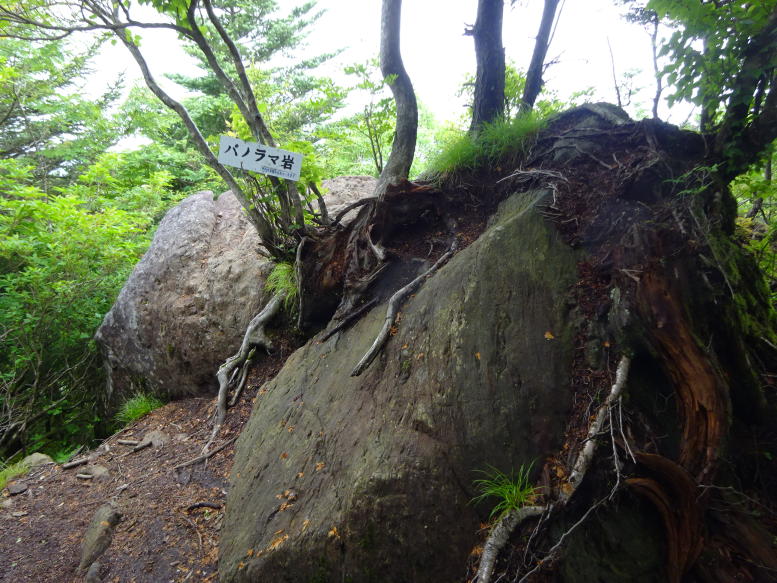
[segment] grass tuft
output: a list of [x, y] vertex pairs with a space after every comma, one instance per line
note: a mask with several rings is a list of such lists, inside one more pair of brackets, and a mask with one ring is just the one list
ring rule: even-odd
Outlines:
[[126, 401], [115, 415], [115, 420], [122, 425], [126, 425], [144, 416], [154, 410], [164, 405], [162, 401], [154, 397], [142, 393], [138, 393]]
[[275, 295], [279, 293], [283, 295], [283, 304], [285, 311], [290, 312], [296, 306], [299, 293], [296, 271], [292, 263], [281, 262], [276, 264], [269, 275], [265, 284], [265, 289]]
[[500, 518], [505, 514], [533, 502], [537, 494], [537, 488], [531, 485], [529, 479], [533, 463], [526, 467], [522, 466], [516, 471], [506, 474], [491, 466], [486, 470], [479, 470], [485, 477], [474, 481], [474, 485], [480, 494], [473, 499], [472, 503], [478, 503], [488, 498], [497, 498], [498, 502], [492, 510], [489, 519]]
[[21, 461], [8, 465], [0, 469], [0, 490], [6, 487], [8, 481], [9, 481], [16, 477], [26, 474], [30, 470], [29, 466], [22, 461]]
[[545, 126], [545, 120], [532, 111], [512, 119], [495, 121], [484, 125], [477, 134], [460, 133], [448, 141], [437, 155], [433, 157], [425, 174], [444, 179], [454, 173], [497, 164], [504, 159], [525, 154], [532, 143], [536, 135]]

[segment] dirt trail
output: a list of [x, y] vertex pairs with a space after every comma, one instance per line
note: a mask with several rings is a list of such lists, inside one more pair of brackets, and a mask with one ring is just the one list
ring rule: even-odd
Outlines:
[[[26, 492], [11, 497], [7, 489], [2, 492], [0, 514], [0, 581], [4, 583], [59, 583], [84, 581], [84, 574], [78, 572], [83, 536], [97, 508], [113, 499], [123, 516], [115, 529], [110, 547], [99, 560], [101, 581], [116, 583], [216, 582], [219, 534], [234, 452], [234, 441], [204, 462], [177, 470], [174, 466], [198, 457], [210, 433], [215, 399], [193, 398], [170, 403], [107, 439], [100, 447], [88, 453], [91, 464], [106, 467], [110, 475], [103, 478], [78, 479], [85, 466], [63, 469], [61, 465], [50, 464], [38, 467], [17, 481], [27, 485]], [[213, 449], [237, 436], [248, 418], [254, 400], [263, 398], [261, 387], [280, 368], [280, 357], [268, 360], [252, 373], [244, 394], [236, 406], [231, 409]], [[163, 432], [170, 441], [158, 447], [150, 446], [131, 454], [134, 447], [120, 444], [119, 440], [140, 440], [153, 430]]]

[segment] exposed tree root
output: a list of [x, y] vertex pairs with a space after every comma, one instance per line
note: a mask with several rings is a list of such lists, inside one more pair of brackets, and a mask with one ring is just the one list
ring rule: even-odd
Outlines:
[[208, 459], [217, 453], [222, 450], [236, 441], [238, 436], [235, 436], [214, 449], [195, 458], [186, 462], [177, 465], [172, 469], [177, 470], [199, 463]]
[[430, 268], [392, 295], [389, 301], [386, 316], [382, 327], [372, 345], [350, 373], [352, 377], [361, 375], [371, 363], [377, 355], [389, 337], [390, 330], [395, 320], [401, 302], [419, 286], [423, 280], [434, 274], [455, 252], [457, 248], [457, 242], [455, 238], [447, 252], [442, 255]]
[[[597, 437], [602, 430], [605, 420], [611, 408], [620, 398], [629, 373], [630, 357], [622, 356], [617, 368], [615, 383], [605, 401], [598, 409], [596, 417], [590, 426], [585, 443], [577, 458], [567, 483], [560, 490], [557, 501], [544, 506], [532, 506], [515, 509], [502, 516], [492, 528], [486, 541], [475, 581], [479, 583], [490, 583], [498, 554], [507, 542], [514, 529], [524, 520], [557, 510], [564, 507], [581, 482], [591, 463], [598, 441]], [[579, 521], [563, 534], [548, 554], [548, 557], [552, 556], [560, 547], [566, 537], [583, 522], [602, 501], [590, 507]], [[524, 576], [521, 581], [537, 569], [536, 568]]]
[[479, 583], [489, 583], [492, 575], [498, 554], [507, 542], [514, 529], [524, 520], [541, 515], [551, 508], [547, 506], [527, 506], [509, 512], [503, 515], [492, 528], [483, 549], [476, 579]]
[[251, 321], [248, 326], [239, 350], [236, 354], [229, 358], [225, 362], [219, 369], [217, 375], [219, 383], [219, 390], [213, 428], [210, 437], [202, 449], [202, 454], [205, 455], [216, 437], [226, 417], [228, 392], [237, 372], [250, 356], [256, 347], [262, 347], [270, 351], [273, 347], [271, 341], [265, 332], [266, 325], [280, 310], [284, 295], [278, 292]]

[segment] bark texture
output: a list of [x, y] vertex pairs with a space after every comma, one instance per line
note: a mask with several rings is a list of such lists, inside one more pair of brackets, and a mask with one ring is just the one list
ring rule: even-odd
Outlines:
[[502, 35], [504, 0], [479, 0], [476, 24], [467, 34], [471, 34], [474, 39], [477, 69], [476, 74], [471, 126], [469, 131], [474, 132], [485, 123], [491, 122], [504, 115], [505, 99], [505, 58]]
[[381, 69], [384, 79], [387, 79], [396, 103], [397, 118], [395, 134], [390, 155], [381, 173], [375, 194], [380, 198], [384, 197], [388, 186], [407, 179], [413, 161], [416, 144], [418, 117], [417, 103], [411, 80], [404, 67], [400, 49], [401, 11], [402, 0], [383, 0], [381, 27]]
[[558, 0], [545, 0], [543, 13], [531, 60], [526, 77], [526, 82], [522, 99], [522, 109], [527, 110], [532, 109], [536, 100], [542, 89], [543, 83], [542, 77], [545, 65], [545, 60], [551, 39], [552, 29], [558, 5]]

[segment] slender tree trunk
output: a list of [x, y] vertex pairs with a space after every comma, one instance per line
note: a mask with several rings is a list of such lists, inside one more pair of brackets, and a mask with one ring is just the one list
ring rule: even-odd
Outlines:
[[527, 76], [526, 83], [522, 100], [522, 110], [526, 111], [532, 109], [537, 98], [542, 88], [543, 84], [542, 74], [544, 69], [544, 64], [551, 38], [551, 33], [556, 14], [559, 0], [545, 0], [543, 14]]
[[485, 123], [491, 122], [504, 115], [505, 99], [505, 59], [502, 34], [504, 0], [479, 0], [476, 25], [465, 33], [474, 37], [477, 66], [472, 117], [470, 132], [476, 132]]
[[401, 0], [383, 0], [381, 30], [381, 70], [391, 89], [397, 106], [397, 120], [395, 134], [391, 152], [379, 178], [376, 193], [379, 199], [383, 198], [388, 186], [408, 177], [414, 156], [417, 134], [418, 114], [416, 98], [410, 79], [404, 67], [400, 50]]
[[652, 113], [653, 119], [659, 119], [658, 112], [658, 108], [663, 89], [661, 72], [658, 65], [658, 40], [659, 20], [657, 16], [654, 16], [653, 25], [653, 29], [650, 35], [651, 40], [652, 58], [653, 67], [656, 84], [656, 92], [653, 101]]
[[622, 108], [623, 104], [620, 89], [618, 82], [616, 69], [614, 55], [609, 38], [607, 38], [607, 42], [610, 56], [611, 64], [611, 71], [613, 83], [617, 101], [617, 105]]

